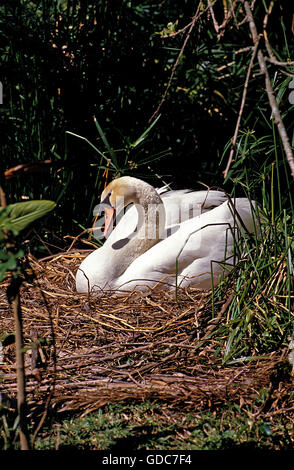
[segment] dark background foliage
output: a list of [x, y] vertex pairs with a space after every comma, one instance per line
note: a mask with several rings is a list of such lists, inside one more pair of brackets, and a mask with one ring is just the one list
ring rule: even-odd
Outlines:
[[[116, 152], [117, 164], [108, 180], [120, 173], [142, 177], [157, 186], [162, 184], [155, 174], [159, 175], [174, 188], [184, 187], [201, 188], [200, 182], [212, 186], [222, 186], [230, 192], [237, 179], [250, 181], [254, 197], [261, 198], [261, 180], [270, 185], [271, 165], [283, 168], [275, 176], [278, 186], [289, 179], [278, 137], [270, 117], [271, 113], [265, 91], [264, 78], [258, 74], [258, 63], [254, 65], [240, 132], [240, 153], [232, 172], [224, 185], [223, 175], [227, 154], [222, 158], [224, 149], [234, 132], [251, 51], [238, 52], [252, 44], [247, 22], [242, 24], [244, 13], [241, 4], [236, 10], [236, 16], [218, 39], [209, 11], [204, 12], [196, 23], [181, 56], [166, 97], [160, 111], [160, 117], [142, 147], [133, 149], [130, 145], [150, 126], [150, 118], [160, 103], [188, 30], [174, 35], [164, 34], [164, 27], [178, 31], [187, 26], [196, 12], [199, 2], [190, 0], [142, 1], [115, 0], [109, 1], [13, 1], [1, 5], [0, 34], [1, 76], [4, 92], [4, 104], [0, 107], [2, 171], [21, 163], [52, 159], [51, 169], [40, 174], [28, 174], [5, 182], [9, 201], [14, 202], [22, 197], [51, 199], [59, 202], [58, 210], [51, 217], [50, 228], [61, 235], [79, 233], [82, 226], [90, 226], [93, 209], [106, 180], [101, 157], [86, 141], [65, 133], [69, 131], [87, 139], [109, 158], [108, 153], [93, 120], [95, 115], [110, 145]], [[288, 60], [293, 52], [292, 7], [287, 0], [277, 0], [269, 20], [268, 34], [274, 51], [281, 60]], [[290, 137], [293, 133], [293, 116], [288, 98], [290, 77], [279, 67], [270, 64], [269, 70], [280, 99], [280, 105]], [[254, 13], [261, 32], [267, 2], [257, 2]], [[222, 23], [225, 2], [217, 1], [214, 8], [217, 20]], [[138, 167], [142, 159], [153, 158], [161, 152], [166, 156]], [[207, 2], [202, 2], [202, 11], [207, 7]]]
[[[197, 337], [195, 352], [200, 352], [204, 362], [235, 367], [264, 359], [277, 352], [285, 368], [285, 377], [278, 372], [267, 389], [259, 390], [257, 409], [249, 402], [245, 419], [254, 416], [259, 421], [262, 412], [272, 409], [274, 416], [280, 405], [284, 420], [288, 392], [283, 396], [281, 386], [293, 363], [289, 341], [293, 336], [293, 235], [294, 225], [293, 180], [269, 102], [264, 78], [256, 58], [251, 69], [253, 46], [243, 0], [94, 0], [12, 0], [5, 2], [0, 1], [0, 80], [3, 85], [3, 103], [0, 107], [1, 150], [0, 187], [5, 189], [8, 204], [29, 199], [51, 199], [58, 205], [39, 225], [23, 230], [19, 239], [0, 246], [1, 272], [10, 271], [16, 280], [13, 295], [15, 314], [19, 313], [19, 270], [25, 273], [26, 267], [21, 260], [28, 249], [51, 263], [56, 253], [64, 250], [84, 232], [79, 248], [88, 243], [84, 228], [92, 225], [93, 210], [106, 183], [114, 177], [125, 174], [141, 177], [156, 186], [169, 182], [172, 188], [188, 187], [199, 190], [203, 185], [223, 187], [231, 195], [245, 195], [258, 201], [262, 210], [261, 237], [242, 235], [239, 246], [242, 259], [204, 302], [197, 313], [205, 306], [209, 320], [201, 335], [193, 313], [193, 323], [189, 336], [193, 341]], [[267, 60], [266, 64], [284, 123], [293, 148], [293, 105], [289, 103], [290, 85], [294, 73], [293, 58], [294, 15], [293, 0], [251, 0], [250, 4], [260, 37], [259, 48], [268, 57], [267, 37], [277, 62]], [[47, 275], [46, 286], [51, 282], [52, 300], [56, 305], [56, 323], [49, 312], [50, 335], [40, 330], [45, 346], [51, 335], [56, 359], [55, 339], [66, 329], [54, 327], [60, 321], [71, 322], [65, 338], [61, 337], [61, 351], [67, 345], [79, 346], [72, 338], [81, 308], [68, 284], [68, 276], [78, 267], [67, 263], [67, 253], [56, 256], [57, 269], [45, 275], [39, 262], [41, 283]], [[28, 302], [27, 317], [31, 320], [35, 303], [37, 319], [48, 306], [44, 293], [31, 286], [21, 301]], [[224, 175], [249, 69], [251, 73], [232, 163], [224, 180]], [[5, 431], [0, 436], [7, 448], [17, 426], [10, 430], [2, 415]], [[59, 298], [68, 303], [70, 314], [59, 317]], [[53, 297], [60, 280], [67, 285], [62, 297]], [[51, 421], [47, 398], [46, 409], [35, 432], [35, 437], [45, 417]], [[170, 306], [173, 312], [178, 306], [177, 290]], [[78, 331], [83, 351], [86, 338]], [[218, 413], [223, 433], [224, 413]], [[107, 325], [107, 334], [102, 336], [107, 343], [111, 326]], [[289, 433], [284, 425], [285, 431], [285, 442], [290, 443]], [[36, 333], [30, 322], [28, 337]], [[111, 299], [106, 299], [113, 318]], [[16, 337], [21, 338], [21, 328], [16, 328]], [[235, 408], [240, 416], [244, 404]], [[95, 324], [94, 342], [99, 341]], [[171, 352], [163, 345], [163, 356]], [[270, 428], [266, 421], [265, 426], [267, 438]], [[58, 425], [58, 443], [62, 433]], [[89, 301], [86, 308], [95, 309]], [[42, 303], [37, 297], [42, 292]], [[120, 435], [115, 429], [115, 439]]]

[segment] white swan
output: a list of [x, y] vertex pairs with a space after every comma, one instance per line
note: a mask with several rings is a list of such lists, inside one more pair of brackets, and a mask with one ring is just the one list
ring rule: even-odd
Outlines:
[[[111, 182], [102, 193], [101, 201], [110, 205], [106, 212], [105, 230], [107, 234], [112, 216], [131, 203], [136, 204], [123, 217], [102, 246], [93, 252], [81, 263], [76, 276], [76, 288], [79, 293], [93, 291], [97, 294], [112, 292], [117, 294], [135, 290], [145, 291], [155, 287], [173, 288], [177, 285], [182, 287], [193, 286], [202, 289], [210, 289], [212, 273], [215, 286], [223, 272], [223, 268], [219, 262], [234, 263], [233, 251], [234, 241], [239, 232], [236, 228], [245, 227], [248, 232], [253, 232], [255, 223], [251, 205], [248, 199], [241, 198], [235, 199], [233, 208], [222, 192], [212, 191], [189, 192], [185, 190], [168, 192], [160, 196], [157, 190], [145, 182], [133, 177], [121, 177]], [[179, 215], [178, 207], [187, 207], [189, 198], [201, 205], [205, 213], [196, 212], [196, 216], [191, 218], [191, 210], [185, 210], [182, 220], [175, 224], [176, 219]], [[210, 206], [217, 206], [210, 210]]]

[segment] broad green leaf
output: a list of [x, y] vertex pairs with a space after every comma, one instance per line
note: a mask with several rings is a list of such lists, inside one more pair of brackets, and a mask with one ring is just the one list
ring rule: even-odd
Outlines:
[[1, 215], [0, 220], [0, 232], [2, 232], [5, 228], [19, 232], [25, 228], [31, 223], [45, 215], [55, 208], [56, 204], [55, 202], [47, 200], [32, 200], [8, 205], [7, 207], [0, 212]]

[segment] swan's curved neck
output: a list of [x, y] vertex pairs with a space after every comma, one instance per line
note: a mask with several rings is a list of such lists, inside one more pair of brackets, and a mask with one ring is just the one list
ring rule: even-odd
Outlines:
[[159, 241], [164, 231], [165, 225], [165, 212], [163, 203], [157, 192], [152, 188], [153, 191], [142, 191], [142, 194], [139, 194], [135, 204], [138, 214], [138, 222], [136, 230], [124, 238], [115, 241], [107, 240], [105, 244], [110, 249], [112, 254], [111, 258], [112, 274], [112, 278], [119, 277], [136, 258], [148, 250]]

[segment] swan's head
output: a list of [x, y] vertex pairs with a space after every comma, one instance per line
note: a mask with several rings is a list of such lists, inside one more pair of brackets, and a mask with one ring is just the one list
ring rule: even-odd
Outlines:
[[101, 202], [104, 206], [105, 214], [105, 224], [104, 233], [105, 237], [107, 237], [112, 228], [112, 224], [115, 219], [117, 213], [118, 213], [131, 203], [139, 203], [140, 196], [138, 188], [144, 182], [135, 178], [131, 177], [125, 176], [116, 179], [110, 182], [104, 190], [101, 195]]
[[121, 177], [110, 182], [107, 186], [102, 193], [101, 198], [101, 203], [106, 203], [108, 204], [117, 211], [120, 210], [126, 206], [131, 203], [137, 203], [139, 200], [136, 184], [134, 184], [137, 179], [130, 177]]
[[111, 181], [103, 191], [101, 197], [101, 202], [104, 206], [105, 214], [105, 224], [104, 235], [107, 237], [111, 229], [112, 224], [115, 219], [115, 216], [127, 206], [132, 203], [146, 207], [150, 204], [162, 204], [162, 201], [156, 190], [149, 184], [139, 179], [128, 176], [124, 176]]

